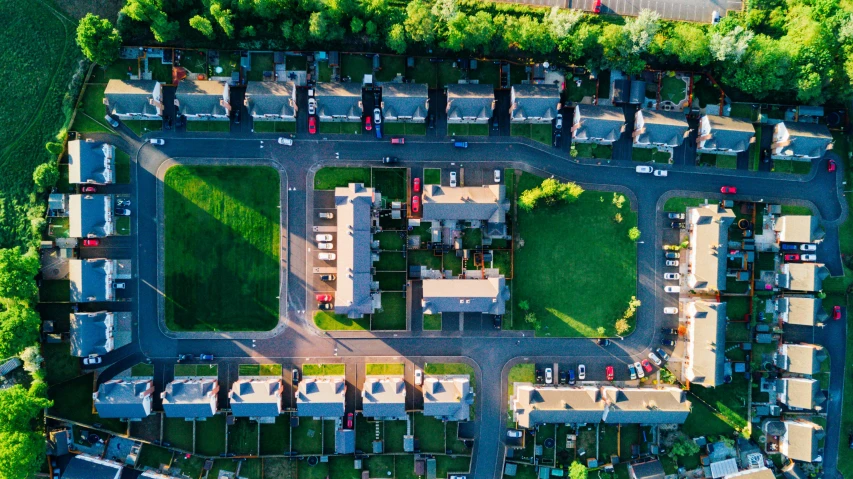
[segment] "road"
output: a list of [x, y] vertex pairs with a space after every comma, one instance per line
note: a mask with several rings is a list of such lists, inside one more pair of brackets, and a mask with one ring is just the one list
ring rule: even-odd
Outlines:
[[[416, 141], [410, 137], [402, 148], [364, 136], [298, 134], [293, 147], [277, 145], [272, 135], [157, 132], [167, 140], [163, 148], [143, 143], [121, 126], [120, 136], [92, 134], [90, 138], [107, 140], [132, 153], [132, 196], [136, 247], [131, 249], [136, 275], [135, 318], [140, 318], [131, 345], [109, 353], [104, 359], [109, 366], [99, 378], [99, 382], [148, 357], [155, 365], [158, 391], [170, 378], [169, 367], [178, 353], [212, 353], [226, 365], [272, 359], [290, 365], [325, 357], [344, 361], [362, 357], [402, 356], [419, 365], [436, 357], [464, 357], [477, 367], [477, 422], [479, 433], [475, 446], [471, 477], [500, 477], [503, 452], [500, 432], [506, 422], [506, 395], [505, 372], [515, 361], [568, 361], [586, 364], [591, 380], [602, 378], [604, 365], [633, 362], [659, 343], [659, 328], [666, 321], [656, 312], [675, 298], [665, 296], [659, 268], [663, 261], [663, 235], [659, 214], [667, 197], [685, 195], [720, 200], [720, 185], [737, 186], [737, 199], [769, 202], [791, 200], [813, 206], [819, 212], [828, 240], [822, 244], [826, 258], [839, 254], [837, 229], [847, 216], [846, 205], [841, 201], [841, 175], [827, 173], [824, 159], [807, 177], [673, 165], [667, 178], [636, 174], [631, 161], [573, 160], [565, 153], [521, 138], [487, 137], [470, 141], [468, 150], [454, 149], [447, 139], [426, 136]], [[637, 210], [642, 239], [638, 244], [638, 297], [643, 305], [638, 309], [636, 332], [604, 350], [590, 339], [532, 338], [517, 332], [439, 335], [417, 331], [393, 333], [347, 332], [320, 333], [304, 313], [311, 293], [306, 287], [305, 250], [308, 238], [305, 217], [313, 171], [321, 166], [341, 164], [376, 164], [383, 155], [399, 156], [403, 167], [448, 167], [453, 163], [471, 168], [512, 167], [540, 175], [574, 181], [589, 189], [616, 189], [625, 193]], [[158, 318], [158, 261], [157, 173], [165, 162], [218, 163], [237, 159], [274, 161], [286, 174], [287, 222], [284, 241], [287, 293], [280, 334], [207, 333], [180, 340], [162, 330]], [[842, 320], [833, 325], [834, 334], [823, 337], [832, 357], [843, 357], [845, 327]], [[833, 360], [830, 411], [840, 409], [843, 362]], [[828, 472], [834, 470], [838, 436], [829, 432], [824, 463]], [[627, 375], [626, 367], [617, 367], [617, 380]], [[554, 356], [554, 351], [572, 351], [571, 356]]]

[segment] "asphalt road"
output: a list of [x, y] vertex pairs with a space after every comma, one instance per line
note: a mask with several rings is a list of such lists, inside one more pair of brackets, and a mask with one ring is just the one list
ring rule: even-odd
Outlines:
[[[361, 357], [403, 356], [419, 365], [438, 357], [467, 358], [477, 371], [477, 426], [479, 430], [470, 477], [500, 477], [503, 451], [500, 432], [505, 424], [507, 402], [505, 372], [516, 361], [585, 363], [590, 380], [603, 379], [604, 365], [616, 365], [617, 380], [628, 379], [624, 365], [645, 356], [660, 343], [659, 326], [668, 325], [658, 312], [675, 298], [663, 293], [662, 269], [664, 233], [659, 214], [667, 197], [687, 195], [719, 201], [721, 184], [738, 187], [738, 199], [768, 202], [793, 199], [817, 208], [828, 236], [822, 247], [826, 256], [838, 255], [837, 227], [846, 217], [846, 207], [840, 202], [842, 174], [828, 174], [822, 162], [805, 178], [766, 173], [702, 168], [686, 165], [673, 165], [667, 178], [636, 174], [632, 161], [574, 161], [566, 153], [523, 139], [489, 136], [470, 141], [468, 150], [454, 149], [447, 138], [408, 138], [405, 146], [393, 146], [368, 136], [319, 135], [315, 137], [299, 134], [292, 148], [275, 144], [274, 135], [157, 132], [167, 140], [162, 148], [143, 143], [122, 126], [119, 137], [93, 134], [88, 137], [107, 140], [131, 153], [135, 247], [130, 249], [138, 278], [134, 316], [140, 320], [131, 345], [109, 353], [104, 362], [111, 365], [98, 379], [103, 382], [124, 369], [148, 357], [155, 365], [158, 389], [170, 379], [169, 367], [178, 353], [214, 353], [224, 366], [270, 359], [293, 365], [325, 357], [333, 361], [351, 361]], [[306, 217], [313, 172], [321, 166], [336, 164], [377, 164], [383, 155], [399, 156], [403, 167], [451, 167], [451, 163], [468, 168], [512, 167], [541, 175], [579, 182], [587, 189], [605, 188], [623, 191], [639, 213], [639, 229], [644, 233], [638, 247], [638, 297], [644, 305], [638, 309], [636, 332], [605, 349], [588, 339], [532, 338], [517, 332], [439, 335], [420, 331], [392, 333], [346, 332], [327, 333], [316, 330], [307, 314], [311, 282], [306, 281]], [[205, 338], [177, 339], [161, 330], [158, 320], [157, 253], [158, 224], [156, 209], [157, 170], [166, 160], [199, 162], [243, 159], [271, 159], [286, 171], [288, 222], [282, 244], [288, 267], [287, 306], [281, 334], [253, 341], [252, 334], [210, 333]], [[842, 320], [833, 324], [833, 334], [821, 336], [833, 357], [843, 357], [845, 325]], [[839, 410], [844, 363], [833, 361], [830, 412]], [[824, 458], [827, 472], [834, 470], [839, 433], [830, 429]], [[554, 351], [572, 351], [571, 355], [554, 356]]]

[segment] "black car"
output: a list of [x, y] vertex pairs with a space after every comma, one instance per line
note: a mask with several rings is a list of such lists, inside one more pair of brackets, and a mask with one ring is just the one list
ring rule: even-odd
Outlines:
[[657, 355], [665, 362], [669, 360], [669, 356], [665, 351], [660, 348], [657, 348], [656, 351]]
[[566, 371], [560, 371], [559, 376], [559, 383], [562, 384], [566, 384], [567, 382], [567, 375]]
[[500, 330], [502, 325], [502, 316], [500, 315], [495, 315], [493, 318], [493, 324], [495, 329]]
[[675, 341], [668, 339], [662, 339], [661, 342], [662, 345], [667, 346], [674, 347], [675, 345]]
[[193, 355], [191, 354], [179, 354], [177, 358], [177, 362], [180, 363], [193, 360]]
[[321, 275], [320, 280], [323, 281], [333, 281], [337, 278], [336, 277], [335, 275], [328, 274], [326, 275]]
[[386, 156], [382, 158], [382, 163], [385, 164], [399, 163], [399, 158], [396, 157]]
[[435, 116], [434, 114], [430, 114], [428, 118], [429, 126], [429, 128], [435, 128]]
[[554, 134], [554, 141], [553, 146], [558, 148], [561, 146], [562, 140], [562, 135], [559, 131]]
[[670, 225], [671, 228], [676, 229], [682, 229], [686, 228], [685, 223], [681, 222], [671, 222]]
[[674, 335], [678, 334], [677, 329], [671, 328], [661, 328], [661, 333], [663, 334], [667, 334]]
[[331, 303], [318, 303], [318, 304], [317, 308], [320, 310], [332, 310], [333, 308], [333, 304]]
[[292, 368], [292, 383], [294, 384], [298, 384], [300, 380], [300, 373], [298, 368], [294, 368], [293, 370]]
[[536, 382], [538, 383], [542, 383], [543, 381], [542, 371], [539, 369], [537, 369], [536, 372]]
[[612, 342], [608, 339], [599, 339], [598, 341], [598, 345], [601, 346], [605, 347], [610, 345], [611, 343]]

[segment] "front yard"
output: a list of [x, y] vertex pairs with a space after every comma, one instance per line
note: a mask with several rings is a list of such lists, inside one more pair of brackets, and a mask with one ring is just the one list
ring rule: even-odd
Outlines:
[[668, 164], [671, 158], [671, 154], [667, 152], [662, 152], [655, 148], [632, 148], [632, 160], [640, 162], [651, 162]]
[[511, 126], [511, 135], [524, 137], [548, 145], [552, 145], [552, 125], [549, 123], [541, 124], [519, 123], [513, 123]]
[[489, 125], [485, 123], [481, 124], [468, 124], [448, 123], [447, 128], [447, 132], [448, 136], [488, 136], [489, 132]]
[[577, 153], [577, 157], [582, 158], [610, 159], [612, 158], [613, 150], [612, 146], [606, 145], [583, 143], [574, 143], [572, 147]]
[[320, 169], [315, 175], [314, 180], [314, 190], [333, 190], [337, 187], [344, 187], [351, 183], [362, 183], [367, 187], [371, 187], [371, 168], [330, 167]]

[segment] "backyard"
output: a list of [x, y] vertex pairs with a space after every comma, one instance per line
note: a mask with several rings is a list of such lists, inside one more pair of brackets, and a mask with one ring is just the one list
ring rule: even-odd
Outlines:
[[170, 329], [188, 331], [263, 331], [272, 329], [278, 321], [280, 218], [279, 201], [280, 179], [275, 169], [264, 167], [222, 167], [174, 166], [165, 175], [165, 228], [166, 324]]

